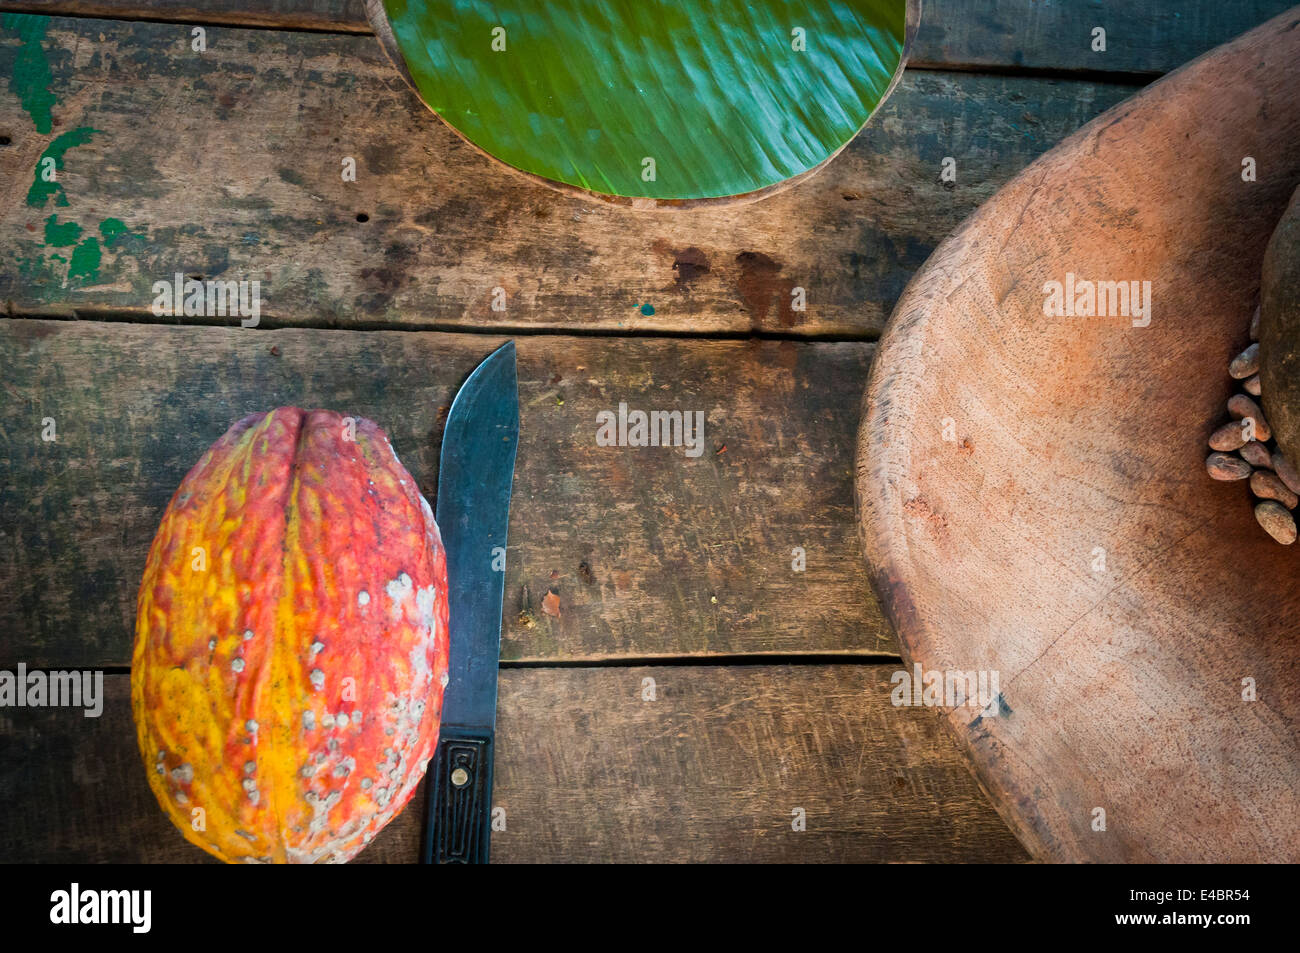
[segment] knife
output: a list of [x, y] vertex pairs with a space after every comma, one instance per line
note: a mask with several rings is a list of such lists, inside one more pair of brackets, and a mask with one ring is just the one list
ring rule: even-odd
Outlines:
[[518, 401], [515, 344], [512, 340], [495, 351], [474, 370], [455, 396], [448, 414], [440, 455], [435, 517], [447, 555], [450, 639], [449, 678], [445, 691], [439, 739], [429, 770], [430, 790], [422, 863], [487, 863], [489, 858], [493, 755], [504, 582], [504, 553], [518, 433]]

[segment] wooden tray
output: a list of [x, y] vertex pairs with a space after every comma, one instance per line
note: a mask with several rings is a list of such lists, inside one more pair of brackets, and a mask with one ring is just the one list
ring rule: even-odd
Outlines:
[[[1245, 345], [1266, 242], [1300, 176], [1300, 7], [1192, 62], [1084, 127], [1016, 177], [943, 243], [909, 285], [884, 334], [866, 394], [857, 460], [861, 533], [875, 584], [910, 662], [926, 669], [997, 672], [1001, 697], [995, 717], [953, 706], [945, 719], [970, 752], [977, 776], [1025, 844], [1038, 858], [1065, 861], [1300, 861], [1300, 547], [1278, 547], [1254, 522], [1245, 485], [1214, 483], [1205, 475], [1206, 436], [1221, 421], [1230, 389], [1226, 362]], [[1149, 326], [1131, 317], [1046, 317], [1044, 285], [1069, 274], [1092, 280], [1150, 280], [1153, 305]], [[1254, 158], [1258, 181], [1242, 181], [1244, 156]], [[1252, 679], [1258, 700], [1243, 701], [1245, 679]]]

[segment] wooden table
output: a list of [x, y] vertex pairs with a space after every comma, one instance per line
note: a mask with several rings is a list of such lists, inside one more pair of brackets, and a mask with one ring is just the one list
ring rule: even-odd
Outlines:
[[[908, 73], [876, 119], [825, 172], [755, 206], [641, 214], [587, 203], [523, 182], [465, 145], [409, 94], [369, 33], [359, 0], [4, 0], [7, 12], [0, 42], [0, 296], [10, 319], [0, 324], [0, 585], [0, 668], [103, 669], [106, 699], [100, 719], [67, 708], [0, 708], [0, 861], [201, 861], [152, 801], [130, 721], [128, 677], [136, 588], [162, 508], [187, 468], [240, 415], [285, 404], [346, 410], [378, 420], [421, 485], [431, 495], [442, 418], [459, 382], [502, 339], [518, 341], [522, 427], [508, 561], [495, 801], [507, 814], [492, 846], [495, 861], [1016, 861], [1029, 859], [977, 785], [935, 710], [892, 706], [889, 676], [901, 667], [896, 641], [867, 586], [853, 515], [853, 455], [859, 403], [877, 335], [909, 277], [950, 229], [1044, 149], [1159, 74], [1283, 10], [1288, 2], [1113, 3], [1109, 10], [1022, 0], [936, 0], [927, 4]], [[262, 282], [262, 321], [154, 317], [152, 284], [176, 274]], [[706, 450], [597, 447], [595, 413], [619, 406], [704, 411]], [[414, 806], [358, 858], [369, 862], [413, 861], [421, 822]], [[54, 158], [58, 182], [32, 188], [42, 156]], [[1095, 26], [1106, 29], [1106, 52], [1091, 49]], [[206, 51], [192, 49], [193, 26], [205, 28]], [[805, 288], [807, 310], [791, 308], [792, 289]], [[947, 156], [956, 159], [956, 182], [940, 178]], [[356, 181], [340, 176], [346, 156], [356, 160]]]

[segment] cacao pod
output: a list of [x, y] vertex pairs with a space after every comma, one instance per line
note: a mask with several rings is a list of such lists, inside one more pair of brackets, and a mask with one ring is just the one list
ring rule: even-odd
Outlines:
[[446, 558], [432, 511], [377, 424], [328, 411], [282, 408], [239, 420], [188, 473], [168, 505], [148, 558], [139, 594], [131, 676], [133, 715], [152, 790], [166, 813], [190, 841], [226, 862], [343, 862], [355, 856], [410, 800], [433, 754], [447, 677], [448, 625]]

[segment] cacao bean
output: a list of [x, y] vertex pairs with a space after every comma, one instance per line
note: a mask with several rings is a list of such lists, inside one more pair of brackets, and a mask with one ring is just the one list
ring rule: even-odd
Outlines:
[[1237, 450], [1247, 443], [1243, 425], [1237, 422], [1232, 422], [1222, 426], [1212, 433], [1208, 442], [1211, 448], [1218, 451], [1230, 451]]
[[1259, 343], [1253, 343], [1233, 359], [1229, 366], [1229, 374], [1236, 379], [1248, 378], [1258, 373], [1259, 369]]
[[1291, 513], [1278, 502], [1270, 500], [1266, 500], [1256, 505], [1255, 510], [1256, 519], [1269, 535], [1282, 545], [1289, 545], [1295, 542], [1297, 535], [1297, 529], [1295, 521]]
[[1206, 460], [1207, 471], [1213, 479], [1221, 481], [1235, 481], [1249, 478], [1252, 472], [1252, 468], [1249, 463], [1239, 457], [1220, 452], [1209, 454]]
[[1271, 468], [1271, 458], [1270, 453], [1266, 446], [1256, 439], [1247, 443], [1240, 449], [1240, 455], [1253, 466], [1259, 468]]
[[1254, 419], [1255, 439], [1262, 442], [1268, 441], [1271, 437], [1271, 430], [1259, 405], [1246, 394], [1238, 394], [1229, 399], [1227, 407], [1231, 416], [1237, 420]]
[[1280, 503], [1289, 510], [1295, 508], [1300, 501], [1300, 496], [1290, 490], [1274, 472], [1267, 470], [1257, 470], [1250, 476], [1250, 487], [1255, 496], [1264, 499], [1274, 500]]
[[1259, 375], [1255, 375], [1244, 382], [1243, 387], [1248, 394], [1257, 397], [1261, 396], [1261, 383]]

